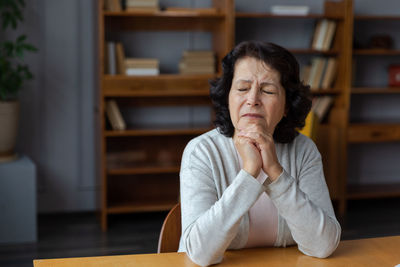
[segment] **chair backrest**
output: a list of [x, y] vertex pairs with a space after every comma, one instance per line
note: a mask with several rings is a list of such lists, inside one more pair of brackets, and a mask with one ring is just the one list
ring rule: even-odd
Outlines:
[[181, 234], [181, 212], [180, 203], [178, 203], [170, 210], [165, 219], [162, 226], [159, 238], [158, 247], [158, 253], [174, 252], [178, 252], [180, 238]]

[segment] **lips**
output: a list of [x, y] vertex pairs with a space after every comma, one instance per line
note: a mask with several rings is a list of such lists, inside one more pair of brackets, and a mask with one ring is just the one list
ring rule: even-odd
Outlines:
[[263, 118], [263, 116], [259, 114], [255, 113], [247, 113], [243, 115], [242, 116], [242, 117], [253, 118]]

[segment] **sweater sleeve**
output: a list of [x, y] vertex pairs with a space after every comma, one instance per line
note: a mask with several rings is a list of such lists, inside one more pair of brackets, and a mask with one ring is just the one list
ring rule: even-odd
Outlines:
[[223, 254], [237, 234], [241, 219], [250, 208], [265, 189], [263, 185], [261, 184], [249, 174], [243, 170], [240, 171], [229, 186], [222, 192], [218, 192], [218, 188], [214, 179], [219, 179], [221, 169], [216, 171], [206, 159], [199, 157], [191, 153], [189, 155], [184, 153], [180, 177], [181, 204], [182, 220], [182, 233], [179, 251], [185, 251], [192, 261], [200, 265], [205, 266], [221, 262], [223, 258]]
[[297, 179], [293, 178], [284, 170], [277, 180], [268, 185], [268, 180], [264, 183], [266, 187], [266, 191], [276, 206], [280, 215], [285, 219], [290, 230], [292, 236], [297, 244], [300, 251], [307, 255], [322, 258], [328, 257], [335, 250], [339, 243], [341, 232], [341, 227], [336, 219], [325, 180], [323, 172], [321, 157], [314, 143], [310, 142], [298, 160], [301, 161]]

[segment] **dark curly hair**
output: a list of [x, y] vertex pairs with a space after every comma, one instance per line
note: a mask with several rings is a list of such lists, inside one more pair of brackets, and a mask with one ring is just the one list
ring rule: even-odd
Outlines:
[[222, 59], [222, 76], [210, 81], [210, 95], [216, 116], [215, 125], [222, 134], [228, 137], [232, 137], [234, 133], [234, 127], [231, 120], [228, 104], [228, 97], [232, 83], [234, 72], [235, 64], [238, 59], [248, 56], [261, 60], [280, 73], [281, 80], [280, 81], [286, 93], [286, 114], [277, 125], [273, 135], [275, 141], [281, 143], [290, 143], [298, 134], [297, 129], [303, 128], [305, 124], [305, 119], [311, 108], [311, 102], [310, 87], [301, 83], [299, 75], [299, 65], [295, 57], [289, 51], [282, 47], [272, 43], [261, 42], [257, 41], [246, 41], [239, 44]]

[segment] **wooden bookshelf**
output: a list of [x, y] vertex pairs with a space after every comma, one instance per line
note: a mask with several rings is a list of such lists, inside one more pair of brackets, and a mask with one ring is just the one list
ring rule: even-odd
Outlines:
[[[396, 119], [373, 121], [363, 122], [349, 121], [349, 128], [347, 134], [348, 145], [357, 144], [357, 147], [363, 147], [372, 144], [376, 146], [383, 146], [387, 143], [400, 142], [400, 114]], [[388, 184], [362, 184], [349, 184], [346, 188], [346, 199], [382, 198], [389, 197], [400, 197], [400, 178], [399, 182]], [[392, 96], [396, 97], [400, 92], [400, 88], [383, 86], [379, 87], [365, 85], [361, 86], [352, 86], [351, 91], [351, 96], [355, 98], [362, 95], [363, 101], [376, 98], [378, 95], [382, 102], [382, 111], [386, 108], [384, 100], [386, 99], [390, 100]], [[359, 58], [380, 58], [397, 63], [400, 55], [400, 51], [397, 46], [390, 49], [383, 49], [369, 48], [365, 43], [362, 47], [367, 47], [362, 49], [354, 49], [352, 52], [354, 62]], [[363, 22], [359, 25], [365, 27], [361, 29], [361, 32], [364, 37], [371, 37], [376, 34], [376, 29], [369, 33], [369, 25], [376, 25], [377, 23], [382, 26], [386, 23], [390, 23], [393, 21], [400, 21], [400, 16], [395, 16], [375, 15], [371, 14], [369, 15], [354, 15], [354, 22]], [[376, 182], [385, 178], [383, 177], [376, 177]], [[362, 176], [352, 180], [362, 181]], [[358, 34], [356, 25], [354, 28], [355, 35]], [[381, 84], [388, 83], [384, 79]], [[387, 68], [383, 65], [382, 68]]]
[[[339, 210], [341, 214], [345, 211], [346, 195], [346, 167], [347, 132], [350, 102], [352, 47], [353, 23], [353, 1], [349, 0], [335, 1], [325, 1], [323, 14], [311, 14], [303, 16], [298, 16], [276, 15], [267, 13], [245, 12], [236, 12], [237, 24], [246, 19], [246, 25], [261, 19], [265, 20], [266, 28], [270, 20], [277, 20], [287, 22], [284, 20], [309, 20], [316, 25], [319, 20], [326, 19], [334, 20], [336, 24], [335, 34], [331, 48], [325, 51], [311, 49], [311, 41], [309, 48], [294, 48], [288, 49], [296, 56], [309, 57], [310, 59], [316, 56], [331, 57], [336, 57], [338, 69], [333, 87], [327, 90], [320, 89], [312, 90], [312, 95], [317, 97], [326, 95], [334, 97], [334, 103], [326, 121], [318, 127], [318, 132], [315, 140], [322, 155], [326, 180], [330, 191], [331, 198], [339, 203]], [[282, 34], [290, 34], [291, 29], [286, 29]], [[237, 42], [242, 41], [239, 36]], [[273, 42], [275, 40], [267, 40]]]
[[151, 108], [189, 106], [210, 106], [209, 91], [209, 80], [215, 78], [221, 70], [218, 64], [215, 74], [194, 74], [162, 73], [156, 76], [129, 76], [121, 74], [113, 75], [105, 74], [105, 56], [103, 52], [106, 46], [107, 39], [112, 35], [113, 41], [125, 41], [118, 39], [118, 31], [126, 34], [151, 31], [162, 32], [211, 32], [211, 47], [218, 63], [233, 48], [234, 12], [234, 5], [233, 0], [213, 1], [212, 6], [207, 9], [186, 8], [148, 12], [128, 11], [112, 12], [103, 10], [103, 0], [98, 3], [99, 23], [99, 65], [100, 104], [99, 119], [101, 163], [100, 170], [102, 183], [101, 198], [101, 221], [102, 229], [106, 230], [108, 226], [107, 221], [109, 215], [121, 213], [169, 210], [179, 199], [179, 178], [180, 160], [184, 147], [190, 139], [211, 129], [212, 125], [211, 121], [206, 125], [193, 125], [189, 124], [148, 127], [129, 125], [126, 130], [112, 130], [107, 123], [105, 112], [105, 102], [114, 99], [120, 108], [142, 107]]
[[[356, 86], [352, 84], [352, 64], [356, 57], [388, 57], [400, 55], [400, 50], [370, 49], [353, 49], [354, 21], [381, 21], [400, 20], [400, 16], [355, 15], [353, 10], [354, 0], [325, 1], [323, 14], [311, 14], [304, 16], [286, 16], [255, 12], [242, 12], [234, 10], [234, 0], [212, 1], [212, 9], [204, 11], [193, 9], [178, 11], [165, 10], [152, 12], [109, 12], [102, 9], [103, 0], [99, 0], [99, 51], [104, 50], [107, 33], [115, 31], [134, 32], [138, 31], [179, 32], [210, 32], [212, 36], [212, 47], [218, 63], [233, 47], [235, 42], [243, 41], [234, 33], [240, 22], [250, 23], [261, 20], [267, 27], [270, 20], [284, 21], [332, 19], [336, 21], [336, 31], [332, 46], [326, 52], [308, 48], [291, 48], [290, 51], [297, 56], [305, 57], [322, 56], [337, 58], [338, 70], [333, 88], [311, 92], [315, 96], [334, 96], [334, 102], [328, 117], [319, 127], [316, 142], [323, 158], [325, 174], [332, 199], [338, 203], [338, 213], [344, 216], [348, 199], [371, 197], [400, 196], [400, 184], [377, 186], [349, 186], [347, 180], [347, 152], [350, 144], [374, 143], [400, 141], [400, 123], [395, 122], [381, 123], [376, 122], [362, 123], [350, 121], [350, 104], [354, 95], [387, 95], [400, 93], [400, 88], [383, 87]], [[105, 100], [114, 99], [123, 106], [153, 106], [157, 107], [187, 105], [194, 106], [210, 104], [209, 93], [209, 80], [221, 74], [220, 63], [214, 75], [184, 75], [172, 73], [155, 76], [142, 76], [110, 75], [104, 74], [104, 54], [99, 52], [99, 74], [100, 99], [99, 122], [102, 184], [101, 197], [101, 215], [102, 229], [107, 230], [107, 215], [112, 214], [134, 212], [168, 210], [176, 203], [179, 192], [179, 162], [185, 143], [192, 138], [210, 129], [213, 125], [183, 125], [151, 128], [130, 126], [126, 130], [116, 131], [108, 128], [104, 114]], [[165, 149], [171, 152], [171, 161], [163, 165], [156, 158], [117, 167], [108, 164], [107, 159], [114, 150], [129, 148], [136, 151], [147, 150], [142, 143], [151, 142], [149, 150], [163, 147], [159, 140], [164, 140], [178, 143], [177, 150], [166, 144]], [[136, 196], [119, 193], [127, 188], [137, 188]], [[148, 184], [142, 184], [144, 175]]]

